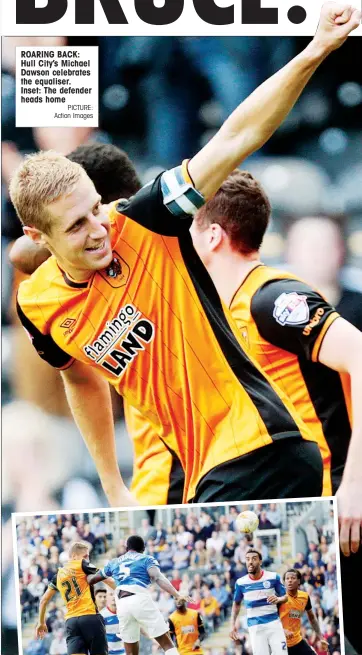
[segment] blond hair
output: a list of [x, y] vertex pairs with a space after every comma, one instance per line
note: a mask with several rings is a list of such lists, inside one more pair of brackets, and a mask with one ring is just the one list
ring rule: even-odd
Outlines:
[[46, 233], [50, 232], [52, 219], [47, 209], [48, 205], [62, 196], [70, 193], [84, 172], [81, 166], [62, 155], [53, 151], [42, 151], [35, 154], [27, 156], [15, 172], [11, 180], [9, 188], [11, 200], [16, 210], [18, 216], [23, 225], [32, 226]]
[[86, 551], [89, 553], [90, 548], [90, 544], [89, 543], [81, 542], [74, 542], [70, 547], [68, 552], [71, 559], [74, 555], [78, 555], [82, 552]]

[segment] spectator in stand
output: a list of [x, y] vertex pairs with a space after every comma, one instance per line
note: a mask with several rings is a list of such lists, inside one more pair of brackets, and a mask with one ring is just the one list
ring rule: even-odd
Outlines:
[[164, 591], [161, 591], [157, 602], [158, 606], [164, 617], [167, 622], [169, 616], [175, 609], [175, 603], [173, 597], [170, 596], [170, 594]]
[[329, 579], [325, 588], [322, 594], [322, 598], [323, 604], [327, 610], [333, 610], [335, 605], [338, 601], [338, 591], [336, 587], [335, 582], [331, 579]]
[[293, 564], [293, 568], [297, 569], [301, 569], [305, 566], [306, 562], [306, 558], [304, 554], [305, 553], [299, 552], [297, 554], [297, 559], [295, 563]]
[[193, 569], [206, 568], [207, 564], [207, 552], [205, 548], [205, 543], [199, 539], [194, 545], [194, 549], [191, 554], [190, 561], [190, 568]]
[[273, 503], [269, 505], [271, 506], [267, 512], [267, 518], [270, 522], [274, 528], [280, 528], [282, 522], [282, 518], [281, 513], [277, 504]]
[[28, 590], [35, 600], [35, 601], [39, 601], [39, 600], [45, 592], [46, 586], [39, 575], [35, 575], [33, 579], [28, 585]]
[[51, 601], [48, 606], [48, 613], [46, 621], [46, 624], [48, 632], [49, 633], [53, 632], [53, 626], [54, 624], [57, 620], [57, 606], [55, 602], [56, 601]]
[[308, 563], [311, 568], [323, 566], [323, 562], [320, 556], [320, 554], [318, 550], [314, 550], [316, 551], [311, 552], [308, 557]]
[[90, 551], [92, 551], [93, 550], [96, 539], [95, 535], [91, 532], [90, 524], [88, 522], [84, 527], [83, 535], [82, 540], [88, 542], [90, 545]]
[[328, 562], [325, 573], [325, 579], [326, 585], [330, 579], [334, 581], [336, 578], [336, 567], [335, 563], [331, 562]]
[[94, 549], [98, 552], [102, 553], [106, 552], [107, 547], [106, 534], [106, 527], [104, 522], [102, 521], [100, 516], [93, 516], [91, 523], [91, 531], [94, 535], [96, 539], [94, 545]]
[[64, 526], [61, 531], [62, 536], [69, 541], [73, 541], [76, 540], [77, 536], [77, 530], [76, 526], [72, 525], [71, 521], [70, 520], [66, 520]]
[[188, 568], [189, 564], [190, 555], [188, 550], [183, 544], [179, 543], [173, 554], [173, 558], [174, 568], [181, 570]]
[[216, 600], [218, 604], [222, 614], [223, 618], [226, 618], [227, 610], [230, 605], [230, 596], [225, 586], [221, 582], [220, 578], [216, 578], [214, 586], [211, 590], [211, 594]]
[[207, 568], [211, 571], [215, 570], [219, 570], [221, 567], [221, 553], [216, 551], [215, 548], [211, 547], [206, 551], [207, 555]]
[[244, 537], [240, 540], [239, 544], [235, 550], [234, 559], [235, 563], [237, 564], [239, 563], [244, 564], [245, 562], [245, 556], [246, 552], [250, 546], [250, 542], [248, 540], [246, 535], [245, 537]]
[[177, 591], [179, 591], [182, 580], [180, 576], [179, 571], [178, 569], [173, 569], [172, 574], [171, 583]]
[[259, 518], [259, 530], [264, 530], [271, 529], [274, 527], [268, 518], [266, 510], [262, 510], [260, 513]]
[[219, 604], [212, 594], [210, 588], [206, 585], [204, 585], [203, 590], [203, 597], [200, 604], [200, 612], [205, 622], [205, 626], [209, 629], [215, 630], [219, 620], [220, 614], [220, 608]]
[[165, 543], [162, 547], [162, 549], [157, 552], [157, 559], [159, 563], [161, 571], [164, 573], [166, 573], [173, 569], [174, 564], [173, 561], [173, 556], [172, 551], [168, 543]]
[[224, 545], [224, 540], [219, 534], [217, 531], [213, 531], [212, 534], [211, 538], [207, 539], [206, 544], [206, 548], [209, 552], [210, 549], [214, 549], [217, 553], [221, 553], [222, 549]]
[[58, 630], [54, 633], [54, 637], [51, 643], [49, 651], [49, 655], [67, 655], [67, 647], [64, 630]]
[[46, 646], [44, 642], [37, 639], [32, 639], [29, 643], [25, 651], [25, 655], [48, 655], [47, 652]]
[[234, 533], [229, 531], [227, 534], [226, 541], [223, 546], [222, 549], [222, 556], [230, 560], [234, 557], [237, 546], [236, 537]]
[[24, 586], [23, 582], [19, 581], [20, 602], [22, 615], [26, 621], [30, 616], [31, 611], [34, 604], [34, 598], [27, 588]]
[[167, 531], [164, 529], [162, 521], [158, 521], [155, 529], [152, 536], [156, 544], [158, 544], [162, 538], [165, 542], [166, 541], [167, 537]]
[[200, 517], [200, 521], [199, 521], [202, 529], [199, 536], [205, 541], [206, 544], [207, 540], [207, 539], [211, 538], [213, 532], [215, 528], [215, 526], [210, 515], [206, 512], [202, 510]]
[[190, 537], [192, 537], [192, 534], [185, 529], [184, 524], [183, 526], [182, 524], [178, 526], [176, 536], [176, 540], [178, 544], [181, 544], [186, 547], [189, 543]]
[[255, 541], [255, 548], [260, 552], [261, 552], [263, 564], [264, 567], [269, 567], [273, 560], [270, 555], [268, 546], [266, 544], [261, 538], [257, 538]]
[[309, 542], [313, 542], [316, 544], [318, 544], [320, 540], [320, 536], [321, 536], [316, 524], [316, 519], [311, 518], [308, 522], [308, 524], [306, 528], [306, 533], [308, 541]]
[[325, 583], [325, 578], [323, 570], [323, 567], [315, 567], [312, 571], [311, 583], [315, 588], [319, 588], [324, 587]]

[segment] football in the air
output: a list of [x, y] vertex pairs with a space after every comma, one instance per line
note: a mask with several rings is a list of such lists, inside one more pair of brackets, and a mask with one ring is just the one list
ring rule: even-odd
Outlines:
[[236, 519], [236, 525], [239, 531], [243, 533], [252, 533], [258, 528], [259, 522], [259, 518], [254, 512], [250, 511], [245, 511], [240, 513]]

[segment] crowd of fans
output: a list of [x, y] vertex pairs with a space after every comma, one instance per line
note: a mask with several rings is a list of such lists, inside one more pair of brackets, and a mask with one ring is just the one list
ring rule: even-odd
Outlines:
[[[229, 616], [236, 581], [246, 573], [245, 554], [251, 544], [262, 553], [264, 567], [276, 568], [281, 574], [290, 566], [300, 569], [302, 576], [302, 589], [308, 592], [323, 634], [328, 641], [331, 655], [340, 655], [338, 598], [333, 515], [321, 525], [313, 518], [303, 528], [307, 547], [297, 554], [295, 563], [292, 559], [280, 563], [277, 551], [267, 534], [269, 530], [280, 529], [283, 536], [290, 528], [290, 516], [281, 513], [279, 504], [247, 506], [258, 514], [261, 536], [241, 535], [234, 524], [241, 507], [209, 508], [199, 513], [186, 509], [174, 509], [171, 525], [158, 519], [153, 526], [149, 518], [143, 518], [139, 527], [132, 530], [144, 538], [146, 545], [146, 552], [157, 559], [161, 569], [178, 591], [191, 597], [189, 607], [199, 611], [204, 621], [207, 637], [220, 629]], [[95, 514], [89, 519], [88, 515], [58, 515], [24, 519], [17, 526], [20, 596], [23, 629], [33, 621], [40, 599], [57, 570], [67, 559], [67, 549], [71, 542], [78, 539], [88, 541], [91, 547], [91, 561], [119, 556], [126, 552], [126, 535], [118, 540], [114, 529], [108, 532], [102, 515]], [[24, 650], [25, 655], [65, 655], [64, 626], [64, 611], [57, 598], [49, 607], [47, 618], [48, 635], [42, 643], [32, 638]], [[225, 653], [251, 654], [245, 614], [240, 617], [240, 643], [235, 647], [230, 641], [225, 648]], [[174, 599], [154, 585], [150, 591], [166, 620], [175, 609]], [[305, 623], [303, 633], [319, 655], [318, 646], [310, 628]], [[104, 588], [101, 583], [96, 589], [96, 601], [100, 610], [105, 600]], [[157, 646], [143, 638], [143, 652], [157, 652]], [[311, 506], [301, 504], [299, 511], [303, 513]], [[206, 648], [205, 653], [220, 655], [220, 650], [210, 651]], [[117, 519], [117, 513], [111, 519], [115, 528]]]

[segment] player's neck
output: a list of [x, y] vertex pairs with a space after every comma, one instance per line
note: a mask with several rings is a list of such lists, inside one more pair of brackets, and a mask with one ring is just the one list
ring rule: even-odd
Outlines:
[[238, 252], [228, 249], [228, 251], [218, 253], [212, 263], [207, 267], [210, 275], [221, 298], [228, 307], [233, 297], [238, 290], [249, 273], [260, 264], [260, 257], [258, 251], [245, 256]]
[[294, 591], [296, 592], [287, 591], [287, 595], [293, 597], [297, 597], [298, 595], [298, 590]]
[[72, 266], [67, 262], [63, 261], [57, 257], [57, 262], [58, 266], [61, 270], [66, 276], [68, 278], [72, 281], [77, 282], [85, 282], [89, 280], [92, 275], [94, 271], [88, 270], [83, 270]]
[[263, 576], [264, 572], [261, 568], [260, 571], [256, 574], [249, 573], [249, 577], [254, 580], [258, 580]]
[[114, 610], [107, 605], [106, 607], [108, 610], [109, 611], [113, 614], [116, 614], [116, 610]]

